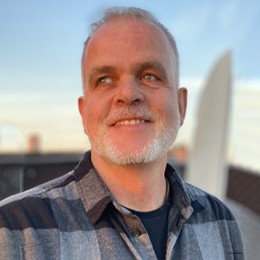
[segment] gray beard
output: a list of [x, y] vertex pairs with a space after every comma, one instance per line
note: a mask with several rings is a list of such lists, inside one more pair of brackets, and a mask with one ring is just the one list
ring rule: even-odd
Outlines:
[[[160, 117], [151, 112], [145, 108], [131, 106], [133, 107], [124, 108], [117, 111], [110, 115], [103, 123], [98, 131], [93, 137], [91, 141], [91, 148], [94, 152], [100, 156], [108, 159], [114, 163], [120, 165], [138, 164], [151, 162], [162, 156], [166, 152], [168, 151], [176, 139], [179, 127], [179, 119], [178, 114], [176, 119], [171, 122], [167, 126], [163, 124]], [[126, 116], [129, 116], [143, 118], [156, 122], [156, 135], [153, 140], [152, 140], [140, 149], [127, 154], [123, 153], [120, 147], [115, 144], [112, 139], [107, 136], [106, 130], [108, 126], [114, 123], [118, 120]]]
[[100, 156], [108, 159], [114, 163], [120, 165], [138, 164], [151, 162], [157, 159], [170, 149], [176, 139], [179, 127], [179, 120], [170, 127], [165, 127], [161, 126], [157, 135], [151, 142], [147, 144], [139, 150], [128, 154], [125, 154], [121, 152], [119, 147], [118, 147], [106, 136], [105, 131], [99, 131], [103, 133], [98, 133], [95, 138], [91, 144], [92, 146], [92, 150]]

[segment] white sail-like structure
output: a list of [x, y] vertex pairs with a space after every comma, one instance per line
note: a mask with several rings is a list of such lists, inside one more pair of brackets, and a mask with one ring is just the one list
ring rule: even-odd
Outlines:
[[187, 166], [186, 179], [189, 183], [193, 184], [222, 199], [225, 197], [227, 177], [227, 166], [226, 162], [227, 148], [227, 142], [230, 110], [231, 106], [232, 73], [231, 68], [231, 52], [229, 51], [220, 58], [210, 74], [201, 96], [200, 102], [198, 106], [198, 112], [196, 122], [196, 127], [193, 139], [193, 144]]

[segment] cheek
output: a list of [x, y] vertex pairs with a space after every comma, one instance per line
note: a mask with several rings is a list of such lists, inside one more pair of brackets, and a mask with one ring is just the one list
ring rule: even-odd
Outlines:
[[109, 110], [109, 109], [103, 99], [101, 98], [90, 96], [92, 97], [88, 97], [88, 101], [86, 105], [86, 113], [85, 111], [86, 117], [86, 126], [88, 133], [92, 133], [95, 134], [97, 129], [103, 122], [106, 117]]
[[94, 106], [90, 104], [86, 108], [86, 128], [88, 132], [88, 134], [92, 132], [95, 127], [95, 126], [97, 122], [97, 112]]
[[176, 98], [169, 98], [169, 99], [165, 104], [165, 114], [167, 118], [166, 119], [169, 125], [170, 124], [174, 124], [176, 126], [177, 123], [179, 125], [180, 116], [179, 113], [178, 103]]

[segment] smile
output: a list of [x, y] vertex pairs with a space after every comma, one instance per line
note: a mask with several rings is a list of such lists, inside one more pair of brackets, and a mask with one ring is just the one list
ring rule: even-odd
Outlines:
[[135, 125], [143, 123], [147, 122], [146, 121], [142, 119], [133, 119], [129, 120], [125, 120], [119, 121], [114, 124], [114, 126], [119, 126], [126, 125], [124, 126], [131, 125]]

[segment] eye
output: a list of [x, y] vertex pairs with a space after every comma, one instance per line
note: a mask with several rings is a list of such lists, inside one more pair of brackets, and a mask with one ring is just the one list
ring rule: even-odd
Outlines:
[[111, 77], [107, 76], [102, 76], [104, 77], [100, 77], [97, 81], [96, 85], [100, 85], [111, 84], [113, 81]]
[[157, 79], [157, 77], [152, 74], [146, 74], [142, 76], [141, 79], [143, 79], [147, 81], [156, 81]]

